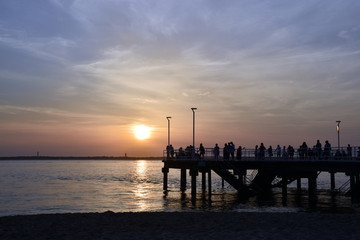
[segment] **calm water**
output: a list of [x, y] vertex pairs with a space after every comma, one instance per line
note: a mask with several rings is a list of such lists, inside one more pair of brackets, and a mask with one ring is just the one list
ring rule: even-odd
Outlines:
[[[330, 188], [328, 174], [320, 174], [318, 181], [318, 198], [315, 205], [309, 202], [306, 190], [307, 182], [303, 180], [304, 189], [300, 195], [294, 190], [289, 190], [287, 201], [283, 201], [280, 189], [275, 189], [272, 195], [261, 198], [255, 197], [244, 200], [239, 198], [235, 190], [227, 184], [222, 188], [220, 178], [213, 172], [213, 195], [210, 203], [207, 194], [202, 194], [199, 180], [197, 201], [194, 205], [190, 199], [190, 178], [188, 177], [188, 190], [182, 195], [179, 189], [180, 184], [179, 180], [180, 170], [170, 169], [169, 178], [169, 193], [165, 196], [162, 190], [162, 174], [161, 169], [164, 164], [160, 161], [151, 161], [139, 160], [135, 161], [55, 160], [19, 161], [0, 161], [0, 216], [47, 213], [82, 212], [102, 212], [106, 211], [121, 212], [160, 211], [233, 211], [278, 212], [317, 211], [325, 209], [329, 211], [348, 211], [357, 210], [357, 206], [351, 203], [351, 199], [340, 194], [335, 195], [326, 189]], [[347, 179], [343, 174], [336, 174], [336, 184], [339, 188]]]

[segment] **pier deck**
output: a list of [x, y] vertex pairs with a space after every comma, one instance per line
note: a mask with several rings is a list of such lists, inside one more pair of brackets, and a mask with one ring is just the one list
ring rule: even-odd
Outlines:
[[[301, 178], [308, 178], [308, 191], [311, 196], [316, 195], [316, 185], [317, 177], [320, 172], [328, 172], [330, 176], [331, 189], [335, 191], [335, 173], [345, 173], [349, 178], [349, 188], [345, 191], [352, 196], [358, 196], [360, 193], [360, 161], [354, 157], [338, 159], [332, 158], [326, 159], [292, 158], [271, 158], [267, 157], [260, 159], [250, 156], [244, 157], [240, 160], [222, 159], [224, 158], [216, 159], [210, 156], [206, 156], [202, 160], [197, 156], [193, 157], [169, 158], [165, 156], [163, 161], [165, 166], [163, 167], [164, 181], [163, 189], [167, 192], [167, 175], [170, 169], [181, 169], [181, 183], [180, 190], [186, 191], [186, 179], [188, 170], [191, 178], [191, 193], [193, 198], [196, 198], [196, 185], [197, 177], [201, 172], [202, 178], [202, 189], [206, 191], [206, 174], [208, 178], [208, 189], [209, 197], [211, 197], [211, 173], [213, 172], [217, 174], [241, 194], [245, 196], [268, 190], [274, 187], [281, 187], [285, 197], [287, 193], [287, 185], [296, 180], [298, 188], [301, 188]], [[247, 174], [248, 170], [254, 172], [250, 178]]]

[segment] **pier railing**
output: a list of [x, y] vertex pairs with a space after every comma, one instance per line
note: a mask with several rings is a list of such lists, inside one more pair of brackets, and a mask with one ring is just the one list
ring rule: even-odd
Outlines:
[[280, 155], [273, 148], [272, 154], [266, 149], [262, 154], [259, 149], [255, 149], [241, 148], [241, 156], [238, 155], [236, 150], [232, 153], [227, 154], [224, 152], [224, 148], [219, 148], [219, 154], [217, 157], [213, 148], [205, 148], [205, 154], [200, 154], [200, 148], [179, 149], [175, 149], [171, 151], [163, 150], [163, 160], [217, 160], [221, 161], [226, 160], [264, 160], [268, 159], [287, 160], [346, 160], [350, 161], [355, 160], [360, 160], [360, 147], [354, 145], [349, 152], [347, 147], [333, 148], [329, 151], [321, 149], [321, 151], [312, 149], [312, 150], [305, 152], [299, 149], [294, 150], [293, 154], [286, 151], [284, 152], [282, 148]]

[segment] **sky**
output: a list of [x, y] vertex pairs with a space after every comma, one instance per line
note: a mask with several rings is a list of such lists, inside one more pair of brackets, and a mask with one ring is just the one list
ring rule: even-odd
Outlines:
[[[288, 145], [299, 146], [305, 140], [310, 147], [319, 139], [323, 143], [328, 139], [333, 147], [337, 147], [336, 121], [340, 120], [340, 145], [360, 146], [360, 0], [313, 0], [299, 1], [277, 0], [100, 0], [1, 0], [0, 8], [0, 156], [46, 155], [51, 156], [162, 156], [168, 140], [168, 132], [170, 128], [170, 141], [175, 148], [185, 147], [193, 142], [193, 117], [195, 117], [195, 145], [202, 143], [206, 147], [213, 147], [216, 142], [221, 146], [226, 142], [233, 141], [236, 145], [251, 148], [262, 142], [267, 146]], [[147, 139], [139, 139], [134, 136], [133, 130], [138, 124], [152, 130]], [[198, 108], [193, 114], [191, 107]]]

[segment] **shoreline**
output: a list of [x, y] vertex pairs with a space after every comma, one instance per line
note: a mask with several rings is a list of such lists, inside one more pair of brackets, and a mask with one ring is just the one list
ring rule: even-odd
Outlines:
[[54, 214], [26, 215], [0, 217], [0, 239], [150, 239], [210, 239], [241, 238], [249, 240], [254, 239], [338, 239], [360, 239], [360, 214], [352, 213], [318, 213], [308, 212], [286, 213], [212, 212], [158, 212], [116, 213], [108, 211], [103, 213], [76, 213]]

